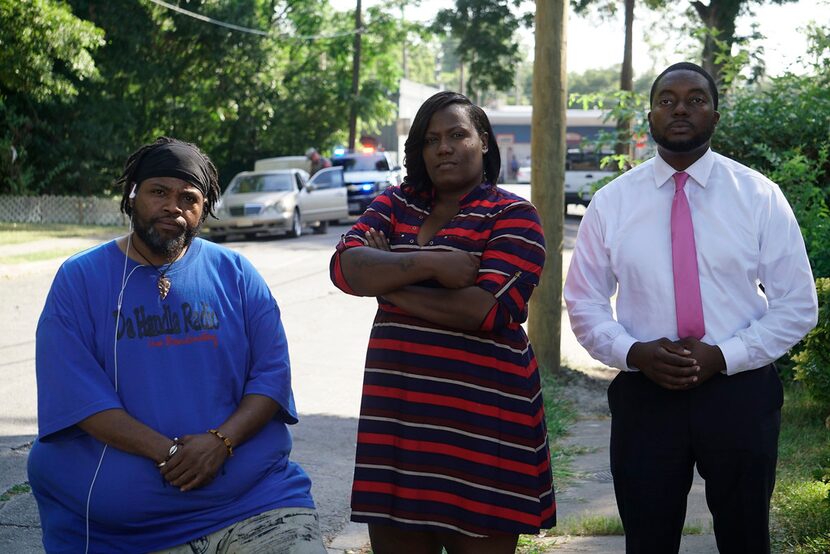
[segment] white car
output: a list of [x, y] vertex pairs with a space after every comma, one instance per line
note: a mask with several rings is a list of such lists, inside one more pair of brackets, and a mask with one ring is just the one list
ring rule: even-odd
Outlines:
[[[587, 206], [592, 198], [596, 182], [601, 180], [616, 176], [617, 172], [601, 169], [600, 162], [603, 156], [599, 154], [582, 152], [577, 149], [572, 149], [567, 154], [564, 189], [565, 202], [566, 206], [570, 204]], [[516, 183], [531, 183], [531, 167], [529, 163], [520, 167], [517, 172]]]
[[247, 239], [262, 235], [274, 235], [285, 234], [291, 237], [301, 236], [304, 226], [311, 226], [316, 233], [325, 233], [329, 223], [348, 217], [347, 191], [344, 182], [342, 168], [332, 167], [320, 171], [310, 179], [306, 171], [299, 169], [243, 172], [236, 175], [222, 195], [216, 211], [218, 220], [206, 219], [203, 230], [206, 237], [216, 242], [221, 242], [231, 235], [243, 234]]

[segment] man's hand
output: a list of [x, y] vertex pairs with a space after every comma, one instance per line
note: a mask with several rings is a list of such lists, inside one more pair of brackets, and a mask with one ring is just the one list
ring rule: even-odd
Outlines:
[[644, 375], [661, 387], [672, 390], [684, 390], [699, 384], [701, 368], [692, 354], [692, 350], [682, 344], [676, 343], [664, 337], [650, 342], [636, 342], [629, 351], [626, 362], [631, 367], [639, 369]]
[[690, 357], [696, 360], [700, 369], [696, 386], [698, 386], [708, 380], [713, 376], [718, 373], [726, 370], [726, 363], [722, 353], [719, 347], [707, 344], [697, 339], [689, 337], [676, 342], [691, 352]]
[[180, 444], [177, 451], [161, 470], [164, 479], [184, 492], [204, 486], [211, 482], [223, 464], [229, 454], [223, 442], [209, 432], [197, 435], [187, 435], [180, 439]]

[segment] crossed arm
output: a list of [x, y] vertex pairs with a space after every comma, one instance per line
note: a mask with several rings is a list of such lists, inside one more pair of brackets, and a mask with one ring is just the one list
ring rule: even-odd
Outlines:
[[[102, 442], [123, 451], [148, 458], [157, 464], [164, 460], [173, 444], [173, 440], [161, 434], [133, 417], [123, 409], [112, 409], [99, 412], [77, 423], [80, 428]], [[186, 435], [180, 438], [178, 450], [160, 470], [164, 479], [184, 492], [201, 487], [209, 483], [220, 469], [229, 455], [226, 445], [215, 435], [206, 432], [195, 435]], [[279, 406], [275, 401], [264, 395], [250, 394], [243, 397], [237, 409], [217, 430], [231, 440], [233, 447], [240, 445], [255, 435], [278, 412]]]
[[[497, 300], [491, 293], [475, 285], [479, 267], [479, 259], [474, 255], [466, 252], [444, 251], [392, 252], [384, 232], [369, 228], [365, 236], [369, 247], [350, 248], [341, 253], [340, 260], [342, 271], [351, 288], [358, 294], [366, 296], [380, 296], [411, 314], [431, 322], [462, 330], [477, 330]], [[433, 288], [414, 285], [431, 279], [439, 282], [445, 288]]]

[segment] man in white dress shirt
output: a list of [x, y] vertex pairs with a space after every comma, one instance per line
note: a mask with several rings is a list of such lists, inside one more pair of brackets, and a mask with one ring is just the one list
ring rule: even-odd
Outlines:
[[[699, 66], [685, 62], [668, 67], [655, 81], [651, 91], [650, 129], [659, 154], [626, 173], [597, 192], [582, 219], [564, 291], [572, 327], [580, 343], [599, 361], [622, 370], [609, 387], [608, 396], [612, 415], [611, 464], [618, 507], [625, 531], [627, 553], [678, 553], [694, 465], [706, 482], [706, 496], [720, 553], [769, 552], [769, 502], [774, 486], [783, 389], [773, 363], [815, 326], [818, 312], [815, 286], [798, 223], [778, 186], [757, 172], [710, 150], [710, 141], [719, 118], [717, 88], [711, 76]], [[616, 319], [609, 299], [616, 293]]]

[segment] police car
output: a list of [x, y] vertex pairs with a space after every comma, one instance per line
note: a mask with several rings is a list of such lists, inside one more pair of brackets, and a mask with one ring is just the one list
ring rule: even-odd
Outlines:
[[348, 209], [350, 215], [361, 215], [376, 196], [390, 186], [401, 184], [401, 168], [395, 162], [390, 153], [370, 147], [365, 147], [356, 152], [352, 152], [336, 149], [331, 159], [333, 166], [343, 168], [343, 177], [347, 191]]

